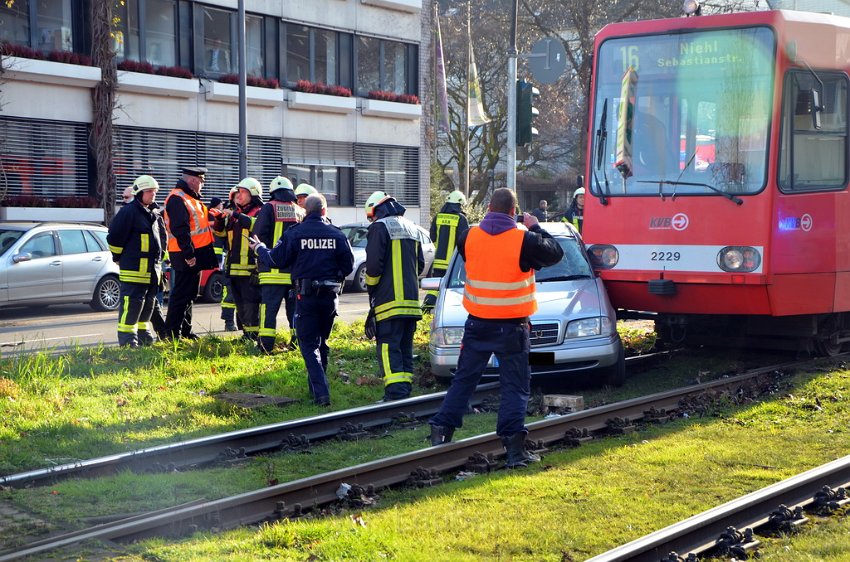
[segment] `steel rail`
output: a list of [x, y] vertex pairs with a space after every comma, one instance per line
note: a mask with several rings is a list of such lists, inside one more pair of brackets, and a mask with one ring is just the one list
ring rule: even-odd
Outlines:
[[[311, 510], [338, 500], [337, 491], [343, 483], [379, 489], [408, 482], [412, 475], [425, 467], [435, 475], [464, 467], [473, 456], [482, 455], [490, 458], [504, 454], [501, 439], [494, 432], [435, 447], [431, 447], [229, 497], [158, 513], [104, 524], [66, 536], [55, 537], [51, 543], [25, 546], [19, 551], [0, 554], [0, 562], [18, 559], [90, 539], [126, 541], [156, 536], [179, 536], [200, 528], [228, 529], [242, 525], [280, 519]], [[809, 362], [795, 362], [756, 369], [740, 375], [585, 410], [528, 424], [528, 439], [546, 445], [564, 440], [566, 432], [573, 427], [593, 432], [607, 427], [606, 421], [614, 417], [641, 419], [650, 408], [674, 409], [682, 398], [712, 391], [735, 389], [761, 375], [804, 364]]]
[[799, 506], [804, 508], [813, 502], [816, 494], [825, 486], [835, 489], [850, 485], [850, 456], [846, 456], [738, 498], [592, 558], [587, 562], [609, 562], [632, 561], [636, 562], [668, 560], [673, 551], [684, 559], [691, 553], [698, 555], [715, 547], [718, 537], [729, 527], [754, 529], [768, 523], [770, 514], [782, 505], [792, 509]]
[[[216, 461], [223, 452], [243, 449], [247, 456], [281, 448], [282, 442], [291, 435], [304, 436], [311, 442], [335, 437], [342, 427], [349, 424], [369, 429], [389, 425], [399, 415], [413, 415], [417, 418], [433, 415], [439, 408], [445, 395], [443, 391], [401, 400], [337, 411], [322, 415], [266, 425], [157, 446], [8, 475], [0, 477], [0, 485], [15, 488], [44, 486], [71, 477], [95, 477], [109, 475], [125, 470], [139, 473], [163, 469], [180, 469], [206, 465]], [[484, 399], [498, 391], [498, 382], [479, 385], [470, 403], [474, 406], [481, 404]], [[664, 356], [665, 352], [627, 358], [627, 362], [632, 366]]]

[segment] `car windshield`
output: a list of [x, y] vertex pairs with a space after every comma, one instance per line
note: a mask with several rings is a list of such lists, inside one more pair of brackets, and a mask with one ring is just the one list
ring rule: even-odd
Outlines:
[[[587, 278], [591, 278], [593, 274], [582, 247], [576, 238], [565, 236], [557, 236], [555, 238], [564, 251], [564, 256], [561, 261], [551, 266], [545, 267], [535, 273], [536, 283], [556, 281], [564, 281]], [[452, 269], [449, 273], [448, 288], [463, 288], [466, 280], [464, 260], [459, 259], [454, 262]]]
[[367, 243], [367, 239], [368, 227], [352, 226], [343, 226], [341, 229], [348, 239], [351, 246], [356, 247], [365, 248]]
[[5, 254], [8, 249], [23, 235], [23, 231], [16, 230], [0, 229], [0, 255]]

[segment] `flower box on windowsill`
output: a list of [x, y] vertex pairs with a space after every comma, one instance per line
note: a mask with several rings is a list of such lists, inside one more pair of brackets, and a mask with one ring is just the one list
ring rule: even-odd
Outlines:
[[71, 222], [90, 222], [103, 223], [105, 217], [103, 208], [69, 208], [47, 207], [0, 207], [0, 220], [13, 221], [48, 221]]
[[361, 106], [362, 114], [366, 116], [413, 120], [420, 118], [422, 114], [422, 107], [418, 104], [413, 104], [393, 102], [371, 99], [366, 98], [362, 100]]
[[154, 95], [187, 98], [195, 97], [198, 93], [198, 80], [194, 78], [190, 79], [118, 70], [119, 91], [149, 94]]
[[422, 5], [422, 0], [361, 0], [362, 4], [378, 6], [410, 13], [417, 13], [421, 11]]
[[288, 94], [288, 108], [293, 109], [339, 113], [353, 113], [356, 109], [356, 98], [330, 95], [309, 93], [293, 90]]
[[93, 87], [101, 81], [101, 70], [97, 67], [86, 66], [41, 60], [7, 56], [3, 58], [4, 80], [9, 79], [63, 85]]
[[[281, 105], [283, 102], [283, 90], [279, 89], [264, 88], [252, 86], [246, 86], [246, 103], [251, 105], [272, 106]], [[239, 99], [239, 85], [212, 81], [207, 83], [206, 99], [210, 101], [214, 101], [238, 103]]]

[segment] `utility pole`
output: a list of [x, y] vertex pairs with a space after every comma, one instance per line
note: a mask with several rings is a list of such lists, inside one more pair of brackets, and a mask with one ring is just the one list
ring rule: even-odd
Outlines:
[[464, 131], [465, 129], [465, 160], [464, 173], [465, 183], [463, 191], [467, 197], [471, 194], [470, 183], [470, 98], [469, 94], [470, 88], [470, 69], [472, 53], [471, 27], [470, 24], [471, 0], [467, 0], [467, 8], [466, 12], [467, 18], [467, 26], [468, 46], [466, 66], [466, 101]]
[[507, 115], [507, 188], [516, 191], [516, 137], [517, 95], [516, 89], [517, 75], [517, 60], [518, 56], [517, 45], [517, 30], [518, 0], [513, 0], [512, 4], [510, 44], [508, 54]]
[[238, 152], [239, 162], [239, 174], [240, 180], [247, 177], [247, 118], [246, 85], [247, 74], [246, 63], [247, 56], [246, 43], [246, 22], [245, 5], [244, 0], [238, 0], [238, 64], [239, 82], [238, 86], [239, 102], [239, 114], [238, 118], [239, 134]]

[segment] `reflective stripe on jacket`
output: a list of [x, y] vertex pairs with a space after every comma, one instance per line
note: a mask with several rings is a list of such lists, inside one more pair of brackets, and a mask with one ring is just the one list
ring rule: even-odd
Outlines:
[[479, 227], [472, 227], [469, 232], [465, 246], [466, 268], [466, 281], [464, 289], [463, 305], [470, 314], [479, 318], [496, 319], [522, 318], [531, 316], [537, 309], [534, 271], [523, 272], [519, 267], [520, 255], [526, 230], [522, 229], [511, 229], [496, 235], [490, 235]]
[[[270, 208], [274, 221], [270, 238], [264, 233], [257, 232], [258, 237], [265, 243], [268, 248], [274, 248], [282, 237], [284, 232], [290, 227], [301, 222], [304, 217], [304, 210], [295, 203], [273, 200], [266, 203], [264, 208]], [[291, 272], [268, 266], [259, 262], [258, 267], [260, 284], [292, 284]], [[261, 210], [261, 214], [267, 212]]]
[[119, 278], [122, 282], [147, 285], [158, 281], [162, 275], [161, 266], [163, 251], [162, 244], [165, 236], [164, 227], [159, 216], [144, 208], [137, 199], [121, 208], [110, 224], [107, 240], [111, 252], [120, 269]]
[[418, 273], [424, 265], [421, 248], [422, 236], [415, 224], [401, 216], [389, 216], [376, 221], [370, 225], [367, 245], [367, 272], [366, 281], [376, 320], [381, 321], [396, 317], [421, 318], [418, 289]]
[[433, 265], [434, 269], [447, 269], [449, 260], [456, 245], [456, 238], [458, 226], [460, 219], [460, 215], [449, 213], [438, 213], [434, 220], [437, 234], [434, 242], [436, 249]]
[[[197, 249], [206, 246], [213, 244], [214, 238], [209, 224], [207, 207], [200, 200], [188, 195], [180, 188], [174, 188], [166, 199], [166, 206], [170, 197], [179, 197], [183, 202], [188, 212], [190, 235], [193, 247]], [[165, 214], [166, 226], [169, 234], [167, 246], [167, 250], [173, 253], [180, 252], [181, 249], [176, 238], [171, 235], [172, 228], [168, 214]]]
[[247, 277], [257, 270], [256, 256], [249, 246], [248, 240], [252, 233], [256, 218], [255, 218], [261, 207], [257, 205], [241, 212], [236, 220], [233, 216], [227, 217], [225, 229], [228, 242], [228, 247], [225, 266], [225, 273], [232, 277]]

